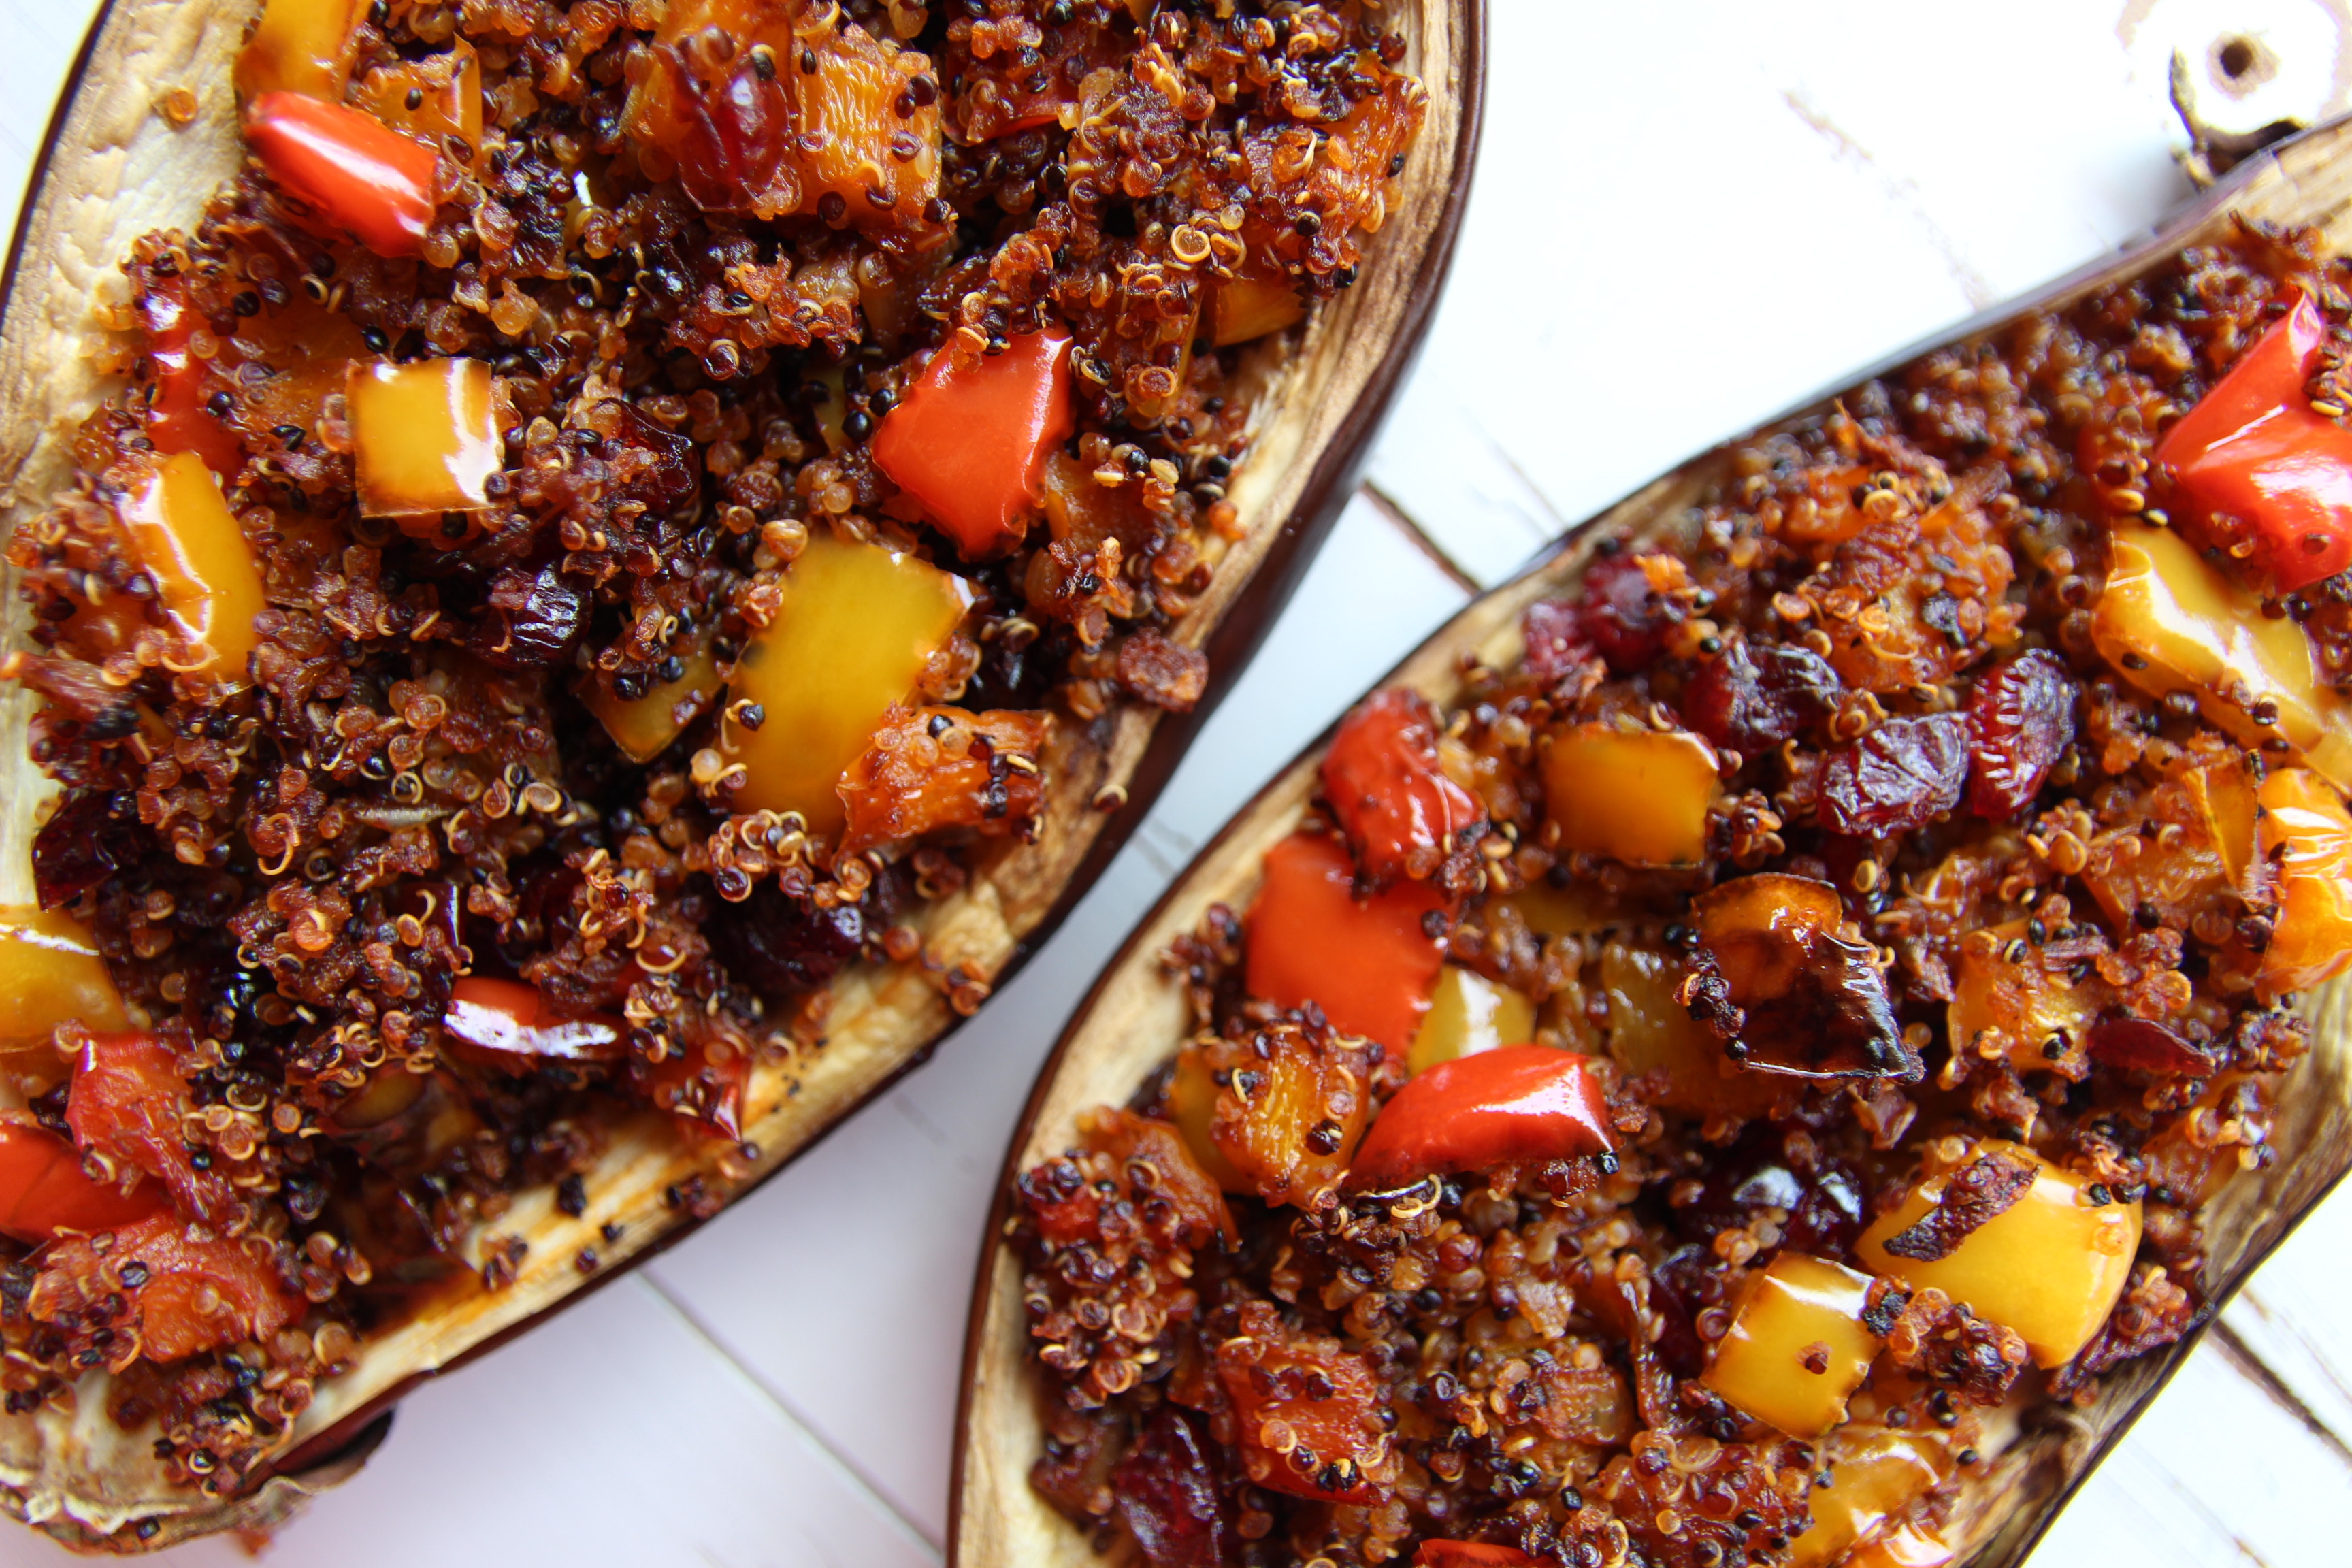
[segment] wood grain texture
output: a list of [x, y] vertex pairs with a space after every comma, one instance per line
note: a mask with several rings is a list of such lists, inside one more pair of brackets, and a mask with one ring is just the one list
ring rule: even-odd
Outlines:
[[[995, 983], [1008, 976], [1139, 819], [1205, 710], [1178, 720], [1130, 702], [1095, 726], [1059, 725], [1046, 757], [1051, 783], [1034, 838], [999, 849], [961, 891], [919, 912], [925, 965], [852, 968], [837, 980], [824, 1047], [755, 1077], [747, 1096], [743, 1139], [759, 1152], [742, 1181], [719, 1182], [709, 1149], [688, 1146], [658, 1114], [615, 1114], [607, 1150], [583, 1176], [593, 1203], [577, 1217], [556, 1212], [551, 1191], [531, 1191], [464, 1245], [470, 1264], [490, 1228], [530, 1242], [523, 1270], [506, 1289], [467, 1293], [366, 1338], [344, 1375], [328, 1382], [276, 1449], [289, 1472], [312, 1465], [307, 1482], [281, 1477], [251, 1499], [215, 1503], [171, 1485], [152, 1453], [152, 1432], [119, 1433], [103, 1415], [103, 1378], [84, 1380], [75, 1415], [53, 1412], [0, 1424], [0, 1505], [79, 1549], [151, 1551], [208, 1531], [272, 1524], [306, 1489], [349, 1474], [365, 1450], [352, 1442], [406, 1386], [507, 1338], [679, 1237], [690, 1224], [668, 1194], [690, 1176], [738, 1192], [772, 1174], [909, 1067], [959, 1023], [939, 977], [953, 971]], [[228, 68], [254, 5], [115, 0], [91, 33], [16, 237], [0, 353], [0, 518], [12, 529], [36, 514], [71, 474], [71, 431], [96, 400], [115, 389], [92, 368], [96, 302], [123, 294], [116, 263], [141, 233], [191, 225], [240, 161]], [[1246, 459], [1228, 489], [1245, 526], [1176, 636], [1208, 653], [1220, 694], [1257, 641], [1339, 507], [1442, 284], [1476, 135], [1478, 13], [1474, 0], [1430, 0], [1405, 14], [1409, 65], [1431, 89], [1425, 124], [1398, 180], [1398, 200], [1367, 253], [1362, 282], [1316, 312], [1300, 333], [1261, 345], [1244, 371], [1259, 386]], [[29, 843], [49, 789], [25, 754], [29, 699], [18, 692], [0, 702], [0, 897], [26, 897]], [[166, 89], [194, 89], [201, 110], [194, 125], [174, 131], [153, 107]], [[11, 643], [26, 632], [12, 574], [0, 574]], [[586, 1277], [571, 1261], [593, 1247], [604, 1267]], [[1114, 816], [1092, 803], [1114, 789], [1130, 801]]]
[[[1001, 1195], [1015, 1173], [1077, 1142], [1076, 1117], [1090, 1106], [1124, 1103], [1140, 1079], [1186, 1039], [1191, 1026], [1184, 992], [1162, 974], [1158, 957], [1178, 935], [1194, 929], [1213, 902], [1244, 909], [1255, 892], [1264, 852], [1295, 828], [1316, 788], [1319, 742], [1254, 800], [1198, 858], [1113, 963], [1049, 1058], [1000, 1178]], [[1040, 1390], [1029, 1365], [1018, 1257], [1005, 1239], [1006, 1199], [999, 1195], [976, 1285], [958, 1447], [950, 1561], [967, 1568], [1081, 1563], [1094, 1555], [1081, 1534], [1029, 1488], [1026, 1474], [1041, 1446]], [[2210, 1289], [2223, 1302], [2352, 1166], [2352, 980], [2339, 980], [2302, 999], [2314, 1046], [2281, 1099], [2273, 1166], [2235, 1179], [2206, 1209]], [[1947, 1536], [1974, 1568], [2013, 1568], [2023, 1561], [2067, 1499], [2199, 1344], [2195, 1335], [2111, 1373], [2088, 1406], [2032, 1411], [2022, 1430], [1984, 1445], [1990, 1462], [1957, 1504]], [[2063, 307], [2093, 289], [2128, 279], [2242, 221], [2315, 227], [2339, 254], [2352, 247], [2352, 120], [2320, 129], [2242, 168], [2225, 185], [2135, 246], [1840, 384], [1847, 389], [1944, 343], [1990, 332], [2031, 310]], [[1718, 481], [1726, 451], [1713, 449], [1574, 530], [1532, 567], [1475, 602], [1380, 683], [1412, 687], [1443, 706], [1459, 699], [1465, 665], [1507, 666], [1522, 654], [1518, 619], [1528, 605], [1573, 586], [1594, 539], [1607, 533], [1639, 540], [1671, 536]], [[1819, 419], [1834, 393], [1766, 426], [1780, 429]]]

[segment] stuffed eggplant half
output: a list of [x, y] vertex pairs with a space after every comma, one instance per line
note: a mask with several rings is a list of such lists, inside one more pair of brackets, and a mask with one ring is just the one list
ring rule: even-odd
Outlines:
[[1159, 1568], [1222, 1564], [1919, 1567], [2021, 1555], [2045, 1508], [2291, 1214], [2345, 1165], [2342, 973], [2352, 962], [2351, 270], [2319, 231], [2217, 221], [1694, 465], [1465, 615], [1227, 832], [1101, 988], [1040, 1089], [981, 1289], [960, 1497], [960, 1562], [1075, 1563], [1116, 1543]]
[[10, 774], [0, 967], [7, 1015], [0, 1128], [0, 1472], [10, 1508], [77, 1545], [132, 1549], [273, 1515], [304, 1484], [294, 1474], [409, 1379], [524, 1322], [770, 1172], [974, 1008], [1103, 858], [1319, 529], [1415, 335], [1451, 239], [1475, 45], [1466, 8], [1055, 0], [506, 0], [488, 5], [271, 0], [259, 6], [121, 3], [100, 23], [28, 219], [10, 299]]

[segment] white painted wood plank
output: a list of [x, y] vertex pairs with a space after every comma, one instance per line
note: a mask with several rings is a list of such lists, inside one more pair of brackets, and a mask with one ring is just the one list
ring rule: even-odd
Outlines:
[[1092, 980], [1195, 847], [1366, 683], [1457, 608], [1465, 595], [1370, 504], [1352, 503], [1265, 654], [1232, 694], [1173, 781], [1150, 831], [1129, 847], [1046, 950], [924, 1068], [783, 1174], [650, 1268], [649, 1272], [717, 1342], [934, 1540], [943, 1532], [953, 1408], [970, 1284], [992, 1191], [1010, 1131], [1043, 1058]]

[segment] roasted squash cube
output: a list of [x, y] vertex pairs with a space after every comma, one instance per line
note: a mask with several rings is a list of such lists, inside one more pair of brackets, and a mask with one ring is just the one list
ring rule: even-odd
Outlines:
[[1847, 921], [1837, 889], [1819, 880], [1783, 873], [1764, 873], [1719, 884], [1693, 901], [1700, 963], [1711, 971], [1695, 982], [1687, 1000], [1708, 1006], [1719, 1034], [1738, 1024], [1730, 1046], [1736, 1057], [1758, 1070], [1811, 1079], [1901, 1077], [1916, 1082], [1924, 1071], [1916, 1053], [1904, 1041], [1874, 950]]
[[1210, 313], [1213, 344], [1221, 348], [1250, 341], [1282, 331], [1304, 318], [1307, 305], [1292, 280], [1283, 274], [1244, 274], [1217, 284], [1211, 296]]
[[1416, 1073], [1456, 1058], [1534, 1040], [1535, 1006], [1523, 994], [1464, 967], [1448, 963], [1443, 968], [1432, 995], [1432, 1005], [1409, 1048], [1409, 1067]]
[[843, 847], [848, 853], [955, 826], [987, 835], [1012, 833], [1036, 817], [1044, 799], [1043, 753], [1052, 722], [1049, 713], [1012, 710], [974, 713], [957, 708], [893, 708], [838, 785], [847, 816]]
[[[830, 197], [842, 203], [843, 221], [866, 226], [912, 226], [940, 192], [941, 105], [908, 92], [909, 83], [930, 70], [928, 57], [875, 37], [853, 25], [802, 37], [803, 56], [786, 75], [798, 95], [799, 142], [806, 177], [801, 208], [830, 217]], [[902, 119], [896, 106], [903, 100], [915, 107]]]
[[2210, 911], [2235, 918], [2237, 897], [2252, 890], [2250, 879], [2254, 845], [2254, 792], [2241, 763], [2232, 759], [2188, 769], [2158, 784], [2146, 795], [2139, 812], [2094, 838], [2083, 879], [2116, 930], [2129, 930], [2142, 907], [2152, 908], [2164, 922], [2183, 931]]
[[[1897, 1205], [1871, 1224], [1856, 1245], [1856, 1255], [1874, 1271], [1937, 1290], [2021, 1336], [2040, 1366], [2055, 1367], [2073, 1358], [2104, 1323], [2124, 1289], [2138, 1246], [2143, 1214], [2140, 1200], [2100, 1202], [2089, 1193], [2094, 1178], [2052, 1165], [2029, 1148], [2002, 1141], [1986, 1140], [1969, 1144], [1954, 1158], [1948, 1150], [1932, 1149], [1916, 1182]], [[1958, 1171], [1987, 1155], [2030, 1169], [2032, 1183], [2007, 1206], [1970, 1228], [1941, 1257], [1916, 1256], [1937, 1247], [1908, 1247], [1896, 1240], [1937, 1212]]]
[[726, 743], [748, 771], [734, 801], [738, 809], [799, 813], [813, 832], [834, 833], [846, 821], [838, 783], [867, 744], [893, 704], [903, 702], [930, 658], [953, 633], [974, 600], [968, 583], [914, 556], [822, 532], [812, 538], [784, 580], [783, 603], [771, 626], [747, 647], [733, 676], [736, 693], [763, 708], [763, 721], [756, 731], [730, 723]]
[[1340, 1182], [1370, 1117], [1370, 1057], [1365, 1042], [1319, 1025], [1285, 1019], [1238, 1040], [1218, 1039], [1203, 1054], [1213, 1079], [1219, 1083], [1210, 1137], [1247, 1187], [1269, 1204], [1306, 1205]]
[[248, 102], [268, 91], [285, 90], [340, 102], [353, 63], [355, 26], [366, 0], [266, 0], [260, 17], [236, 58], [233, 76], [238, 94]]
[[93, 940], [81, 923], [62, 910], [44, 911], [30, 906], [0, 906], [0, 1055], [53, 1056], [52, 1038], [58, 1025], [75, 1021], [98, 1033], [119, 1031], [129, 1026], [122, 1003]]
[[1783, 1253], [1748, 1281], [1729, 1331], [1717, 1344], [1702, 1379], [1706, 1386], [1747, 1414], [1801, 1439], [1816, 1438], [1845, 1420], [1847, 1400], [1867, 1376], [1880, 1342], [1862, 1321], [1872, 1277], [1831, 1261], [1798, 1253]]
[[2029, 941], [2029, 921], [2021, 919], [1969, 933], [1960, 942], [1952, 999], [1948, 1007], [1948, 1037], [1954, 1050], [2007, 1058], [2017, 1070], [2055, 1069], [2078, 1078], [2086, 1070], [2085, 1040], [2089, 1029], [2111, 997], [2111, 989], [2095, 977], [2074, 980], [2071, 962], [2044, 959], [2042, 950]]
[[183, 452], [165, 457], [125, 505], [121, 516], [142, 566], [154, 581], [165, 616], [182, 635], [203, 647], [197, 668], [224, 681], [243, 681], [257, 638], [253, 621], [267, 605], [262, 582], [250, 548], [211, 470], [195, 453]]
[[[1946, 1479], [1954, 1464], [1950, 1441], [1943, 1433], [1872, 1425], [1852, 1427], [1832, 1436], [1818, 1453], [1819, 1468], [1828, 1470], [1832, 1484], [1811, 1494], [1812, 1524], [1790, 1545], [1790, 1568], [1829, 1568], [1832, 1564], [1856, 1565], [1864, 1559], [1848, 1555], [1859, 1543], [1885, 1541], [1903, 1526], [1888, 1522]], [[1914, 1557], [1888, 1557], [1885, 1568], [1913, 1568]], [[1916, 1559], [1921, 1568], [1937, 1559]], [[1923, 1547], [1936, 1544], [1918, 1537]]]
[[2111, 569], [2092, 621], [2093, 643], [2126, 681], [2155, 697], [2187, 691], [2210, 721], [2251, 748], [2281, 738], [2339, 788], [2352, 788], [2352, 704], [2325, 685], [2310, 637], [2299, 622], [2263, 616], [2260, 596], [2206, 563], [2192, 545], [2171, 531], [2133, 525], [2113, 535]]
[[2261, 841], [2264, 861], [2275, 869], [2279, 910], [2272, 936], [2261, 957], [2260, 983], [2271, 994], [2308, 989], [2345, 971], [2352, 962], [2352, 819], [2341, 796], [2314, 772], [2289, 768], [2271, 774], [2261, 787]]
[[1594, 721], [1574, 726], [1554, 738], [1541, 762], [1548, 816], [1559, 830], [1561, 847], [1641, 866], [1694, 865], [1705, 857], [1708, 811], [1719, 793], [1717, 753], [1702, 738], [1687, 732], [1623, 728]]
[[1253, 1301], [1243, 1309], [1241, 1332], [1216, 1346], [1216, 1372], [1231, 1402], [1236, 1445], [1246, 1474], [1255, 1484], [1297, 1497], [1333, 1502], [1369, 1502], [1393, 1483], [1400, 1467], [1383, 1427], [1381, 1383], [1363, 1357], [1344, 1348], [1338, 1340], [1289, 1329], [1271, 1302]]
[[379, 360], [353, 363], [348, 372], [347, 404], [354, 455], [355, 486], [362, 510], [370, 516], [420, 520], [406, 529], [418, 538], [442, 539], [440, 513], [479, 510], [492, 505], [488, 485], [503, 465], [503, 447], [497, 426], [490, 366], [480, 360], [436, 358], [401, 365]]
[[1693, 1115], [1749, 1118], [1768, 1112], [1786, 1088], [1785, 1082], [1740, 1066], [1727, 1056], [1719, 1038], [1692, 1016], [1676, 994], [1689, 969], [1681, 960], [1656, 948], [1623, 941], [1611, 941], [1601, 948], [1598, 979], [1608, 1001], [1607, 1047], [1628, 1079], [1663, 1072], [1668, 1086], [1655, 1103]]
[[372, 70], [361, 82], [357, 102], [393, 129], [443, 149], [453, 134], [478, 155], [484, 146], [482, 80], [478, 57], [471, 44], [459, 37], [446, 52]]
[[1178, 1054], [1167, 1089], [1168, 1110], [1199, 1167], [1225, 1192], [1254, 1193], [1255, 1188], [1230, 1163], [1213, 1137], [1219, 1090], [1206, 1056], [1212, 1040], [1186, 1046]]
[[[298, 1318], [306, 1306], [300, 1295], [287, 1288], [268, 1253], [248, 1249], [240, 1238], [214, 1236], [166, 1210], [111, 1232], [110, 1237], [68, 1237], [49, 1249], [25, 1305], [31, 1317], [56, 1325], [75, 1343], [92, 1342], [104, 1331], [98, 1359], [117, 1372], [137, 1356], [162, 1364], [243, 1340], [264, 1340]], [[124, 1275], [135, 1263], [144, 1282], [133, 1287]]]

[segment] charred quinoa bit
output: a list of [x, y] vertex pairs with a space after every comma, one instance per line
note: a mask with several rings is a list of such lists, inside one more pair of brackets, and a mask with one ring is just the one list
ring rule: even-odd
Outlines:
[[236, 65], [248, 163], [193, 229], [142, 238], [102, 315], [125, 386], [79, 429], [73, 485], [7, 544], [35, 631], [4, 672], [40, 695], [33, 756], [61, 787], [32, 852], [47, 952], [22, 983], [77, 1001], [9, 1060], [25, 1105], [0, 1131], [19, 1173], [0, 1292], [9, 1411], [67, 1404], [84, 1370], [110, 1368], [118, 1420], [158, 1423], [157, 1454], [191, 1485], [236, 1491], [363, 1337], [441, 1292], [499, 1288], [530, 1250], [499, 1223], [520, 1189], [551, 1184], [568, 1215], [614, 1115], [652, 1106], [711, 1160], [673, 1206], [703, 1215], [744, 1174], [747, 1079], [822, 1047], [829, 982], [854, 963], [908, 964], [969, 1013], [989, 980], [929, 959], [913, 919], [1032, 831], [1059, 755], [1119, 704], [1191, 708], [1206, 675], [1185, 619], [1240, 528], [1226, 489], [1271, 362], [1248, 349], [1354, 283], [1425, 106], [1391, 17], [1370, 2], [1069, 0], [510, 0], [328, 5], [269, 0]]
[[[1342, 722], [1303, 828], [1271, 851], [1251, 910], [1217, 909], [1164, 960], [1191, 996], [1196, 1036], [1122, 1110], [1094, 1112], [1075, 1147], [1019, 1178], [1013, 1226], [1049, 1434], [1033, 1484], [1107, 1548], [1126, 1538], [1156, 1568], [1218, 1563], [1672, 1565], [1945, 1563], [1955, 1500], [2040, 1407], [2085, 1399], [2110, 1368], [2176, 1341], [2209, 1310], [2201, 1208], [2234, 1174], [2269, 1163], [2272, 1110], [2307, 1041], [2294, 995], [2341, 970], [2352, 947], [2351, 577], [2306, 563], [2292, 593], [2265, 592], [2262, 519], [2204, 507], [2168, 437], [2200, 400], [2226, 403], [2284, 342], [2303, 344], [2282, 405], [2333, 430], [2344, 416], [2347, 271], [2302, 237], [2247, 232], [1864, 387], [1822, 419], [1733, 449], [1712, 496], [1661, 539], [1600, 539], [1575, 595], [1529, 609], [1520, 663], [1468, 669], [1458, 706], [1383, 691]], [[2252, 626], [2271, 652], [2217, 679], [2197, 660]], [[2289, 541], [2315, 558], [2340, 542], [2317, 531]]]

